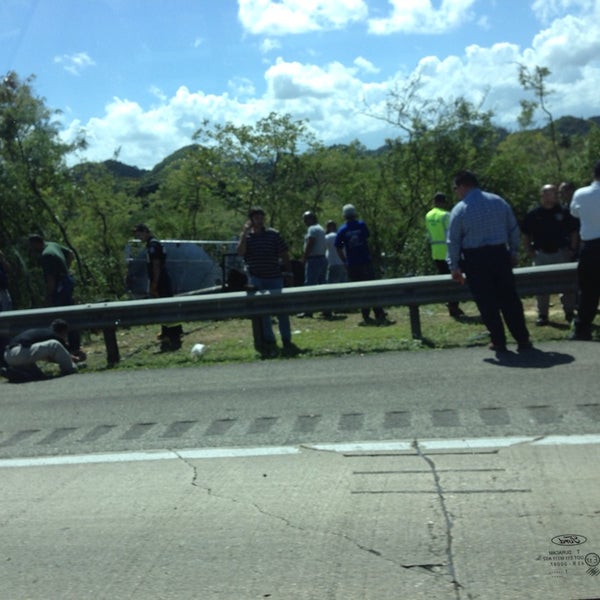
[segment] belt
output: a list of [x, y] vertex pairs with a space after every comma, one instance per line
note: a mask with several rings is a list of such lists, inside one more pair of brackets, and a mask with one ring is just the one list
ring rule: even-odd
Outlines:
[[553, 254], [558, 252], [562, 250], [568, 246], [564, 246], [562, 247], [550, 249], [542, 248], [536, 248], [537, 251], [547, 254]]

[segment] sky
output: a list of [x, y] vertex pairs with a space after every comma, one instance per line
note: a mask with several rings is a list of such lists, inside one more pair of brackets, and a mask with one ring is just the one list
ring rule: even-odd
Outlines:
[[484, 110], [494, 111], [494, 124], [516, 131], [521, 99], [536, 99], [518, 84], [519, 65], [548, 67], [548, 106], [554, 118], [567, 115], [584, 118], [599, 115], [600, 71], [600, 0], [0, 0], [0, 73], [15, 71], [21, 79], [35, 74], [34, 90], [51, 110], [58, 110], [62, 138], [68, 142], [84, 130], [89, 148], [69, 158], [70, 163], [113, 159], [148, 170], [177, 149], [189, 144], [202, 122], [252, 125], [274, 112], [306, 121], [318, 140], [327, 145], [357, 140], [371, 149], [381, 146], [387, 138], [398, 138], [403, 131], [381, 118], [393, 90], [402, 90], [417, 77], [419, 81], [419, 101], [464, 98]]

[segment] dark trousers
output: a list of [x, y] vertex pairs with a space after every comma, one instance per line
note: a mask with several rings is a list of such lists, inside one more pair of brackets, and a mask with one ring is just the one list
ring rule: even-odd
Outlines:
[[526, 327], [522, 303], [517, 293], [509, 251], [502, 245], [463, 250], [464, 260], [463, 269], [467, 277], [467, 283], [480, 312], [483, 322], [490, 332], [492, 344], [503, 346], [507, 343], [502, 316], [511, 334], [518, 343], [526, 343], [529, 339], [529, 333]]
[[[65, 274], [59, 281], [53, 295], [52, 302], [54, 306], [70, 306], [74, 305], [73, 293], [75, 285], [74, 278], [69, 274]], [[80, 330], [69, 328], [68, 335], [68, 342], [69, 350], [74, 353], [78, 352], [81, 348], [81, 335]]]
[[[449, 264], [444, 260], [438, 260], [434, 260], [438, 274], [450, 274]], [[455, 314], [459, 311], [459, 302], [453, 301], [447, 303], [448, 309], [451, 316]]]
[[[356, 265], [348, 265], [348, 279], [352, 282], [375, 280], [375, 274], [372, 263]], [[385, 319], [385, 312], [383, 308], [379, 307], [373, 307], [373, 311], [376, 319]], [[369, 319], [370, 308], [361, 308], [362, 317], [365, 322]]]
[[583, 242], [580, 253], [577, 271], [578, 276], [579, 298], [578, 312], [575, 322], [575, 333], [587, 335], [591, 333], [591, 326], [597, 311], [600, 298], [600, 239]]

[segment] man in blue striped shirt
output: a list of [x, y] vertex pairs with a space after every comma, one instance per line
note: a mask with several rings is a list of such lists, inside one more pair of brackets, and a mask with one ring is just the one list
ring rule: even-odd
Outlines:
[[506, 201], [497, 195], [481, 190], [476, 176], [467, 170], [456, 173], [454, 180], [454, 189], [459, 201], [451, 211], [447, 242], [448, 246], [448, 263], [453, 279], [462, 285], [466, 281], [480, 312], [482, 320], [488, 329], [491, 337], [490, 349], [499, 352], [506, 351], [506, 336], [502, 316], [520, 351], [532, 348], [525, 321], [522, 303], [517, 293], [512, 269], [517, 263], [517, 256], [520, 239], [520, 230], [513, 211]]

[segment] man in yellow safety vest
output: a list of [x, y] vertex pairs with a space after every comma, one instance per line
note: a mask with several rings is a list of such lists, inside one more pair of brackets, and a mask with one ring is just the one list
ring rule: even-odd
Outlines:
[[[425, 215], [425, 221], [432, 258], [439, 274], [451, 274], [446, 260], [447, 250], [446, 238], [450, 214], [446, 207], [447, 203], [445, 194], [438, 192], [433, 196], [433, 208]], [[464, 312], [459, 308], [459, 302], [448, 302], [447, 306], [450, 316], [456, 318], [464, 316]]]

